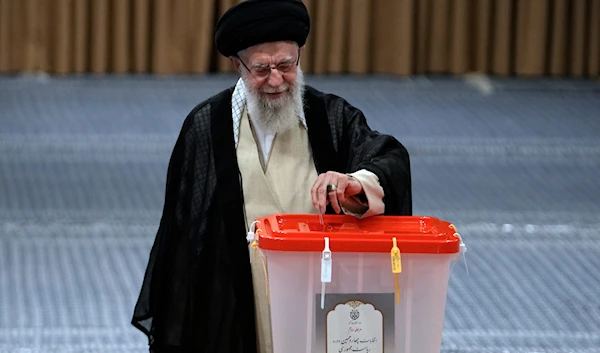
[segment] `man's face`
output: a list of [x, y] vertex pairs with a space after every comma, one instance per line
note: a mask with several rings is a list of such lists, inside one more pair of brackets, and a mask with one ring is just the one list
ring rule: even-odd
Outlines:
[[300, 51], [295, 43], [291, 42], [274, 42], [256, 45], [245, 50], [239, 59], [234, 60], [236, 67], [242, 76], [249, 89], [260, 96], [260, 99], [270, 103], [276, 103], [278, 101], [283, 101], [286, 96], [290, 94], [291, 89], [296, 86], [297, 70], [297, 63], [300, 55]]
[[287, 42], [276, 42], [258, 45], [250, 48], [241, 53], [239, 58], [232, 59], [234, 64], [240, 73], [246, 87], [246, 99], [248, 114], [256, 126], [261, 126], [263, 130], [273, 133], [283, 132], [298, 125], [298, 119], [303, 110], [303, 102], [304, 80], [302, 71], [297, 63], [300, 52], [296, 44]]

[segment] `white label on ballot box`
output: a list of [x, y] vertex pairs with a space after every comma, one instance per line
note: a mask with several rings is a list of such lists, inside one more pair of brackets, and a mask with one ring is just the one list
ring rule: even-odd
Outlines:
[[348, 352], [379, 353], [384, 353], [384, 345], [383, 340], [384, 336], [383, 317], [381, 311], [377, 310], [373, 305], [356, 300], [352, 300], [343, 304], [338, 304], [334, 309], [327, 314], [327, 353], [344, 353]]

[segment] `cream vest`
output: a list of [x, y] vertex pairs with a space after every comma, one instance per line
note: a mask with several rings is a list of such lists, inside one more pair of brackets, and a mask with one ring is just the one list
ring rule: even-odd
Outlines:
[[251, 224], [256, 218], [275, 213], [314, 213], [310, 194], [310, 190], [318, 175], [313, 160], [307, 132], [303, 125], [299, 122], [296, 128], [277, 134], [274, 140], [268, 160], [263, 162], [245, 110], [240, 123], [240, 133], [237, 151], [238, 164], [241, 171], [247, 224]]
[[[277, 213], [315, 213], [311, 200], [310, 191], [318, 175], [313, 160], [307, 132], [300, 121], [297, 127], [276, 135], [268, 159], [263, 161], [245, 110], [241, 117], [239, 141], [237, 151], [238, 164], [242, 175], [242, 183], [247, 224], [248, 228], [253, 221], [262, 216]], [[255, 256], [253, 249], [250, 249], [255, 298], [258, 353], [273, 353], [269, 305], [266, 290], [265, 272], [260, 256]]]

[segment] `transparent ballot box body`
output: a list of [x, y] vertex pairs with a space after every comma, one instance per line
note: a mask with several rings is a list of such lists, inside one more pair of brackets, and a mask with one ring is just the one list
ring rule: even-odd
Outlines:
[[323, 215], [325, 225], [320, 224], [319, 215], [271, 215], [257, 220], [254, 236], [265, 265], [266, 284], [270, 307], [271, 329], [274, 353], [341, 353], [346, 352], [385, 353], [439, 353], [441, 345], [447, 290], [452, 261], [459, 257], [462, 242], [453, 224], [431, 217], [405, 216], [378, 216], [361, 219], [345, 215]]

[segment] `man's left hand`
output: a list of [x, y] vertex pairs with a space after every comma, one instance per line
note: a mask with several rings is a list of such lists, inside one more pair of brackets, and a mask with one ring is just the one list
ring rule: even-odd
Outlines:
[[328, 203], [331, 203], [334, 210], [338, 215], [341, 211], [340, 203], [343, 204], [346, 200], [346, 198], [359, 194], [363, 192], [363, 188], [360, 182], [355, 178], [349, 175], [336, 172], [330, 171], [325, 173], [320, 174], [312, 187], [311, 192], [313, 207], [318, 211], [324, 212]]

